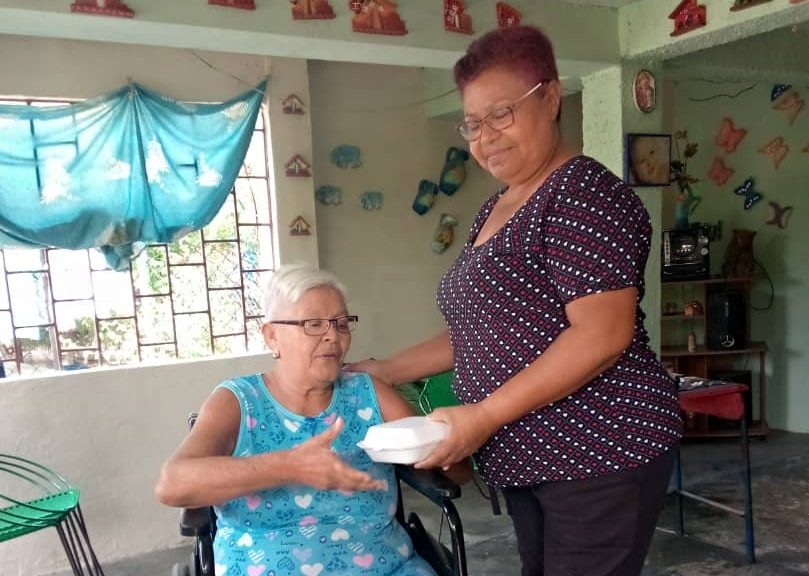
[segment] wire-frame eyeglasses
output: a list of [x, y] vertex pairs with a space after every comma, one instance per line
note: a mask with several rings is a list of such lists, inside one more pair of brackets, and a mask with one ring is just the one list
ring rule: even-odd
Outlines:
[[358, 321], [358, 316], [353, 315], [327, 319], [279, 320], [267, 322], [271, 324], [293, 325], [302, 327], [306, 335], [315, 336], [321, 336], [327, 333], [332, 324], [338, 333], [347, 334], [354, 332]]
[[490, 111], [481, 120], [463, 120], [455, 128], [466, 141], [476, 141], [481, 137], [484, 123], [490, 128], [494, 130], [499, 131], [509, 128], [514, 122], [514, 112], [521, 102], [522, 102], [542, 86], [548, 82], [548, 80], [542, 80], [523, 95], [509, 105], [496, 108]]

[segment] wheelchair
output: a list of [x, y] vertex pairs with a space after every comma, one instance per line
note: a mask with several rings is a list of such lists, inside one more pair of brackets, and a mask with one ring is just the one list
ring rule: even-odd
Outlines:
[[[462, 525], [461, 520], [453, 501], [461, 496], [461, 488], [438, 470], [418, 470], [408, 466], [395, 465], [396, 475], [399, 486], [396, 518], [410, 536], [414, 549], [433, 569], [440, 576], [468, 576]], [[180, 521], [180, 535], [194, 538], [194, 544], [189, 563], [174, 564], [171, 576], [214, 576], [213, 540], [216, 534], [216, 515], [212, 507], [182, 509]], [[449, 533], [449, 547], [427, 532], [419, 516], [414, 511], [405, 516], [401, 487], [402, 482], [408, 485], [441, 509], [442, 525], [446, 521]], [[197, 414], [193, 412], [188, 419], [189, 429], [194, 424]]]

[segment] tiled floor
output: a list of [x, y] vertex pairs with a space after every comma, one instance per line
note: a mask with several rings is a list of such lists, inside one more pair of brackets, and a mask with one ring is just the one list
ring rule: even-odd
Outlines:
[[[744, 557], [744, 535], [742, 519], [692, 503], [686, 503], [686, 538], [673, 534], [673, 507], [669, 501], [659, 524], [643, 576], [787, 576], [809, 574], [809, 435], [773, 432], [767, 440], [752, 440], [754, 507], [758, 564], [746, 565]], [[493, 517], [489, 504], [470, 483], [457, 504], [463, 520], [470, 576], [518, 576], [520, 572], [515, 543], [508, 517]], [[741, 498], [738, 479], [739, 448], [736, 440], [687, 443], [683, 448], [684, 480], [689, 490], [737, 506]], [[169, 575], [174, 562], [187, 561], [189, 548], [166, 550], [105, 565], [106, 576], [150, 576]], [[407, 503], [421, 514], [430, 531], [436, 534], [438, 520], [434, 507], [419, 497], [407, 494]]]

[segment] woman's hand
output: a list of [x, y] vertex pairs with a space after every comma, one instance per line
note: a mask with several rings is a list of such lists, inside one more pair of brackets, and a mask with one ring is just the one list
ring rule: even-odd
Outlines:
[[370, 358], [362, 361], [352, 363], [345, 366], [345, 370], [351, 372], [361, 372], [368, 373], [375, 380], [382, 384], [389, 386], [394, 386], [393, 376], [389, 372], [387, 361]]
[[449, 425], [449, 432], [447, 437], [439, 443], [427, 458], [415, 464], [415, 468], [425, 468], [440, 467], [446, 471], [451, 465], [470, 457], [497, 430], [498, 426], [480, 403], [452, 407], [438, 408], [428, 416], [430, 419], [444, 422]]
[[371, 475], [356, 469], [345, 463], [332, 449], [332, 443], [343, 430], [344, 422], [342, 418], [338, 418], [330, 428], [289, 450], [289, 464], [294, 481], [308, 485], [320, 490], [340, 490], [347, 491], [376, 490], [384, 488], [384, 482], [374, 479]]

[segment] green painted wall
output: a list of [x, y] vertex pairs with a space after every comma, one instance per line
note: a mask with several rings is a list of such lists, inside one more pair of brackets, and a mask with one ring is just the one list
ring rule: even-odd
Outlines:
[[[767, 270], [774, 285], [774, 299], [770, 310], [753, 312], [751, 326], [753, 338], [766, 340], [771, 350], [768, 356], [768, 417], [771, 427], [809, 433], [809, 347], [806, 340], [809, 330], [809, 246], [805, 233], [809, 225], [809, 153], [803, 150], [809, 148], [809, 112], [804, 108], [791, 125], [785, 112], [772, 109], [769, 83], [717, 83], [711, 79], [694, 79], [676, 81], [672, 130], [687, 130], [691, 141], [699, 143], [699, 153], [689, 161], [689, 172], [702, 180], [693, 187], [702, 200], [691, 221], [715, 221], [721, 219], [724, 227], [723, 240], [712, 245], [712, 266], [714, 273], [720, 270], [732, 228], [743, 228], [757, 231], [754, 245], [755, 257]], [[734, 153], [723, 152], [713, 141], [724, 117], [731, 118], [736, 126], [748, 131]], [[764, 198], [749, 210], [744, 210], [742, 197], [735, 194], [733, 190], [751, 175], [755, 180], [755, 187]], [[724, 186], [717, 186], [706, 177], [715, 157], [722, 157], [735, 172]], [[769, 201], [794, 208], [785, 229], [765, 224], [769, 214]], [[771, 156], [758, 152], [761, 147], [780, 135], [790, 150], [777, 169]], [[753, 285], [753, 306], [767, 305], [771, 288], [765, 279]], [[675, 191], [667, 190], [664, 225], [671, 226]], [[809, 88], [797, 87], [803, 99], [809, 97]], [[721, 94], [733, 95], [750, 86], [753, 87], [732, 99]]]

